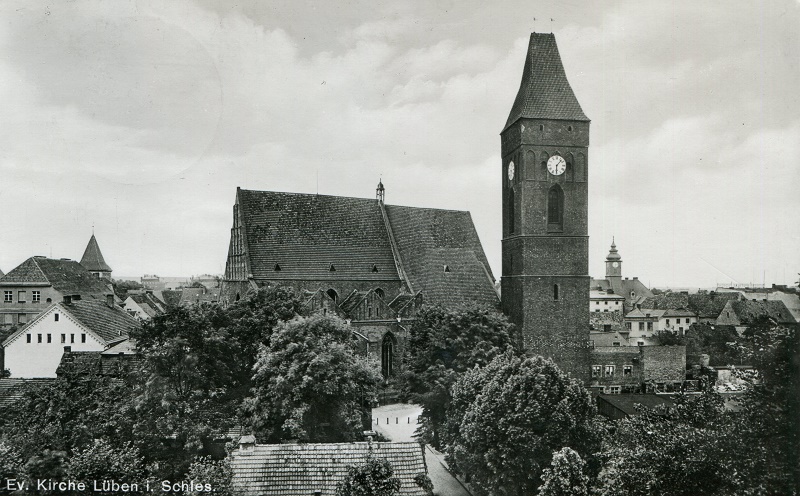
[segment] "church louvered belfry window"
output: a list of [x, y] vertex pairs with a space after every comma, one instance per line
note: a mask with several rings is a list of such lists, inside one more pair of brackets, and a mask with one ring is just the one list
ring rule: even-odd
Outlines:
[[563, 220], [564, 198], [563, 191], [559, 185], [555, 185], [550, 188], [548, 195], [548, 207], [547, 211], [548, 231], [563, 231]]
[[508, 221], [509, 225], [509, 233], [514, 233], [515, 229], [515, 197], [513, 189], [510, 189], [508, 196], [509, 208], [508, 206], [509, 217]]

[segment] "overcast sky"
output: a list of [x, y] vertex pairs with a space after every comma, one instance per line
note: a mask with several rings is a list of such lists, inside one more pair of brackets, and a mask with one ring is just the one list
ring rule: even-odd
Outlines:
[[713, 286], [717, 283], [791, 283], [800, 271], [800, 1], [616, 1], [612, 2], [358, 1], [210, 1], [48, 2], [3, 0], [0, 9], [0, 267], [5, 273], [33, 254], [80, 259], [93, 229], [115, 276], [182, 275], [224, 272], [236, 187], [373, 198], [376, 184], [382, 176], [389, 204], [470, 210], [495, 275], [500, 278], [500, 134], [518, 89], [530, 31], [554, 32], [573, 89], [591, 121], [590, 172], [590, 273], [598, 278], [613, 235], [623, 259], [623, 276], [636, 276], [653, 286]]

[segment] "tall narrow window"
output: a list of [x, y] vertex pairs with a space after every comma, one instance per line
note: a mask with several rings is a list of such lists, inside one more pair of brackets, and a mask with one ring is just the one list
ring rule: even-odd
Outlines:
[[553, 299], [555, 300], [559, 300], [560, 296], [559, 292], [559, 288], [558, 284], [554, 284], [553, 287]]
[[508, 208], [509, 216], [508, 223], [509, 221], [509, 233], [514, 233], [515, 229], [515, 197], [513, 189], [509, 190], [508, 200], [509, 204]]
[[385, 378], [393, 377], [394, 361], [394, 349], [395, 341], [391, 333], [384, 334], [381, 351], [381, 365], [382, 373]]
[[563, 231], [563, 212], [564, 198], [563, 191], [558, 184], [554, 186], [550, 188], [548, 195], [548, 212], [547, 216], [548, 222], [548, 231], [553, 232]]

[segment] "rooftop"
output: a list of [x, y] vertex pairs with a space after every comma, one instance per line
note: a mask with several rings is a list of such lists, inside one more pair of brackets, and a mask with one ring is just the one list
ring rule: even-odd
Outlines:
[[556, 119], [588, 121], [569, 83], [559, 54], [554, 34], [532, 33], [531, 35], [520, 87], [507, 120], [504, 130], [521, 118]]
[[[365, 463], [371, 445], [365, 443], [342, 443], [251, 445], [250, 451], [240, 448], [232, 453], [233, 486], [244, 495], [275, 496], [312, 496], [315, 490], [320, 490], [324, 496], [335, 494], [336, 485], [346, 475], [348, 467]], [[416, 474], [427, 474], [422, 444], [412, 442], [376, 442], [371, 444], [376, 457], [386, 459], [391, 463], [395, 476], [401, 480], [400, 495], [409, 496], [422, 496], [426, 494], [413, 480]], [[253, 436], [246, 436], [241, 442], [254, 442]]]

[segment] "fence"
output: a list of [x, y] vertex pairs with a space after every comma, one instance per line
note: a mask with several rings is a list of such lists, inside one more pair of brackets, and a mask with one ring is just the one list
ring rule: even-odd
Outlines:
[[[377, 417], [373, 418], [374, 425], [379, 425], [383, 424], [385, 425], [389, 425], [393, 424], [398, 425], [401, 423], [400, 420], [403, 417]], [[403, 423], [412, 424], [411, 419], [415, 417], [408, 416]], [[417, 416], [413, 423], [418, 424], [422, 423], [421, 417]], [[391, 421], [394, 420], [394, 422]]]

